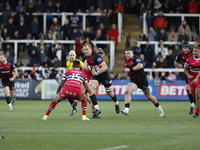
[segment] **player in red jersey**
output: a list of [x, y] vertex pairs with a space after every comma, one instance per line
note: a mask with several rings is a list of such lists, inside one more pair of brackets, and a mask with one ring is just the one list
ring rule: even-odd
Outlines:
[[193, 50], [193, 56], [189, 57], [185, 63], [184, 70], [185, 73], [188, 78], [188, 82], [191, 90], [192, 92], [192, 94], [196, 101], [196, 105], [195, 116], [194, 114], [193, 118], [197, 118], [199, 117], [200, 105], [200, 49], [199, 47], [195, 47]]
[[[13, 109], [12, 105], [14, 105], [15, 101], [14, 86], [14, 80], [18, 74], [18, 70], [17, 70], [15, 65], [7, 61], [7, 59], [5, 55], [4, 54], [0, 54], [0, 72], [2, 83], [3, 91], [5, 95], [7, 104], [8, 104], [9, 109], [7, 110], [9, 111], [13, 111]], [[12, 99], [12, 104], [11, 102], [11, 97]]]
[[[189, 43], [183, 43], [182, 48], [182, 52], [181, 50], [179, 54], [176, 58], [174, 62], [174, 66], [178, 68], [182, 68], [184, 67], [184, 63], [185, 63], [187, 59], [193, 55], [192, 50], [191, 52]], [[190, 101], [190, 109], [189, 113], [191, 116], [194, 112], [195, 104], [195, 100], [192, 95], [192, 93], [189, 85], [188, 84], [188, 80], [186, 75], [185, 79], [186, 83], [186, 89], [188, 96], [188, 97]]]
[[129, 108], [131, 100], [131, 94], [139, 88], [143, 91], [144, 95], [154, 104], [157, 109], [161, 118], [162, 117], [164, 116], [164, 112], [162, 108], [159, 104], [155, 96], [154, 96], [150, 93], [149, 84], [145, 73], [143, 67], [144, 67], [143, 64], [142, 60], [137, 56], [134, 55], [134, 53], [131, 48], [129, 48], [125, 50], [125, 55], [126, 59], [124, 63], [124, 71], [127, 72], [130, 78], [130, 81], [127, 85], [125, 97], [125, 109], [120, 111], [122, 112], [120, 113], [127, 115], [129, 114]]
[[[47, 120], [49, 115], [59, 102], [67, 98], [71, 98], [75, 99], [83, 101], [82, 102], [82, 120], [87, 121], [91, 120], [87, 118], [86, 115], [87, 102], [87, 98], [86, 94], [88, 90], [90, 94], [91, 93], [89, 87], [88, 88], [88, 83], [86, 77], [86, 76], [80, 69], [80, 62], [78, 61], [74, 61], [73, 64], [73, 68], [75, 68], [71, 70], [66, 72], [63, 76], [62, 80], [57, 90], [57, 94], [53, 101], [50, 104], [48, 110], [47, 109], [45, 116], [41, 119], [43, 120]], [[83, 85], [86, 90], [86, 92], [85, 93], [83, 89], [82, 87]]]
[[[92, 92], [92, 94], [90, 94], [90, 98], [94, 106], [95, 110], [95, 111], [91, 112], [93, 113], [93, 118], [94, 118], [100, 114], [101, 112], [96, 99], [96, 93], [95, 95], [96, 89], [96, 88], [99, 84], [103, 84], [105, 88], [106, 94], [111, 97], [115, 104], [115, 110], [118, 115], [120, 112], [119, 104], [115, 93], [112, 90], [112, 81], [110, 75], [108, 71], [108, 67], [104, 60], [103, 60], [101, 56], [94, 51], [89, 43], [87, 43], [83, 45], [83, 51], [85, 55], [84, 67], [86, 70], [90, 70], [93, 76], [89, 83], [89, 86]], [[98, 70], [93, 68], [97, 66]]]

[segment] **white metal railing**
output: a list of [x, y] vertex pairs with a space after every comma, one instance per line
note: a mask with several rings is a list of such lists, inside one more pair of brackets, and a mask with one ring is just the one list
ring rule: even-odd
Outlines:
[[[67, 17], [67, 16], [71, 16], [74, 14], [69, 12], [68, 13], [64, 12], [61, 13], [32, 13], [32, 15], [37, 16], [43, 16], [43, 31], [45, 34], [47, 30], [47, 26], [46, 17], [49, 16], [61, 16], [61, 25], [63, 25], [64, 24]], [[85, 31], [86, 27], [86, 17], [89, 16], [99, 16], [102, 14], [100, 13], [77, 13], [76, 15], [78, 16], [82, 16], [83, 22], [82, 26], [82, 30]], [[119, 31], [118, 42], [122, 41], [121, 40], [122, 26], [123, 22], [122, 15], [121, 13], [118, 13], [118, 22], [117, 26]], [[1, 13], [0, 13], [1, 16], [3, 14]], [[29, 15], [29, 13], [26, 14]]]
[[[92, 41], [92, 42], [96, 47], [96, 44], [108, 44], [110, 45], [109, 50], [110, 58], [110, 62], [109, 69], [112, 70], [114, 66], [115, 58], [115, 45], [114, 41]], [[30, 43], [35, 42], [36, 44], [36, 45], [42, 41], [38, 40], [6, 40], [2, 42], [5, 43], [14, 43], [14, 51], [15, 55], [14, 60], [15, 64], [17, 61], [18, 45], [18, 43]], [[59, 43], [66, 44], [73, 44], [76, 42], [73, 40], [58, 40]], [[43, 40], [44, 43], [54, 43], [54, 41], [52, 40]]]
[[[167, 17], [167, 16], [172, 17], [181, 17], [182, 22], [184, 19], [185, 21], [185, 17], [198, 17], [199, 18], [198, 22], [199, 20], [199, 30], [200, 28], [200, 14], [185, 14], [181, 13], [177, 14], [173, 13], [175, 14], [169, 13], [163, 13], [163, 15]], [[146, 20], [146, 13], [143, 13], [143, 32], [146, 36], [148, 33], [148, 32]], [[155, 14], [156, 17], [158, 14]]]

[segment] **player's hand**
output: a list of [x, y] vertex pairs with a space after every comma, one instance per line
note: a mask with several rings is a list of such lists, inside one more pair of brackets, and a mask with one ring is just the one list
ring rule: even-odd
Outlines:
[[195, 84], [196, 85], [199, 79], [195, 78], [192, 82], [192, 84]]
[[92, 75], [97, 76], [99, 74], [94, 70], [92, 70]]
[[124, 72], [130, 72], [130, 69], [128, 68], [124, 68]]
[[189, 74], [188, 79], [193, 79], [195, 77], [190, 75]]
[[15, 80], [13, 78], [9, 78], [10, 83], [11, 82]]

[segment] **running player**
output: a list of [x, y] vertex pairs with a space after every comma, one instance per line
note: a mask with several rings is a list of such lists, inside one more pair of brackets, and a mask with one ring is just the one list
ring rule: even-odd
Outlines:
[[122, 112], [120, 113], [127, 115], [129, 114], [129, 108], [131, 100], [131, 94], [139, 88], [143, 91], [144, 95], [154, 104], [157, 109], [161, 118], [162, 117], [164, 116], [164, 112], [162, 108], [159, 104], [155, 96], [154, 96], [150, 93], [149, 84], [146, 75], [144, 71], [144, 68], [142, 60], [138, 57], [134, 55], [134, 53], [131, 48], [129, 48], [125, 50], [125, 55], [126, 59], [124, 63], [124, 71], [127, 72], [130, 78], [130, 82], [127, 85], [125, 97], [125, 109], [120, 111]]
[[[183, 43], [182, 48], [182, 52], [181, 50], [179, 54], [176, 58], [174, 62], [174, 66], [178, 68], [182, 68], [184, 67], [184, 63], [185, 63], [187, 59], [193, 55], [192, 50], [191, 52], [189, 43], [185, 42], [187, 43]], [[186, 89], [190, 102], [190, 109], [189, 113], [191, 116], [194, 112], [195, 104], [195, 99], [193, 98], [191, 90], [189, 85], [188, 82], [187, 76], [185, 76], [186, 85]]]
[[117, 114], [120, 113], [119, 103], [115, 94], [112, 90], [112, 81], [110, 77], [110, 75], [108, 71], [108, 68], [105, 62], [99, 54], [98, 54], [93, 50], [92, 49], [91, 44], [87, 43], [83, 45], [83, 51], [85, 55], [84, 68], [91, 71], [93, 76], [89, 83], [89, 86], [92, 92], [92, 94], [90, 94], [90, 98], [94, 106], [95, 110], [95, 111], [91, 112], [93, 113], [93, 118], [95, 118], [98, 114], [102, 113], [101, 112], [96, 99], [96, 94], [95, 94], [97, 86], [102, 83], [104, 85], [106, 93], [111, 97], [115, 104], [115, 110]]
[[[1, 53], [0, 56], [0, 72], [2, 83], [3, 91], [5, 95], [7, 104], [8, 104], [9, 109], [7, 110], [9, 111], [13, 111], [13, 109], [12, 105], [16, 104], [15, 103], [14, 85], [14, 80], [18, 74], [18, 70], [17, 70], [15, 65], [7, 61], [6, 55]], [[11, 103], [11, 99], [12, 97], [12, 101]]]
[[[86, 98], [86, 94], [84, 94], [88, 91], [91, 93], [89, 87], [88, 88], [88, 83], [86, 79], [86, 75], [80, 70], [80, 62], [78, 61], [74, 61], [73, 64], [73, 68], [75, 68], [71, 70], [66, 72], [63, 76], [62, 80], [57, 90], [57, 94], [53, 101], [50, 104], [48, 110], [47, 109], [45, 116], [41, 119], [43, 120], [47, 120], [49, 115], [59, 102], [67, 98], [71, 98], [75, 99], [82, 100], [82, 119], [83, 121], [87, 121], [91, 120], [87, 118], [86, 115], [87, 102]], [[84, 86], [86, 90], [86, 92], [82, 89], [82, 86]]]
[[184, 68], [185, 75], [187, 76], [189, 85], [191, 90], [192, 94], [196, 101], [196, 105], [195, 116], [194, 114], [193, 118], [197, 118], [199, 117], [200, 103], [200, 49], [199, 47], [195, 47], [193, 50], [193, 56], [190, 57], [186, 60]]

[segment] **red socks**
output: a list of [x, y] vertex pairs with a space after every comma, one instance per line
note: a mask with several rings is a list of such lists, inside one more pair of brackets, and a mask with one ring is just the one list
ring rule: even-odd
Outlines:
[[87, 101], [82, 101], [82, 115], [86, 115], [87, 103]]
[[46, 114], [48, 117], [51, 112], [52, 110], [53, 112], [53, 110], [57, 104], [56, 102], [52, 101], [49, 106], [48, 111], [47, 109]]
[[199, 110], [199, 108], [196, 108], [195, 113], [199, 113], [200, 108]]

